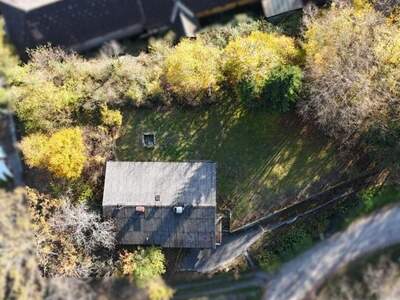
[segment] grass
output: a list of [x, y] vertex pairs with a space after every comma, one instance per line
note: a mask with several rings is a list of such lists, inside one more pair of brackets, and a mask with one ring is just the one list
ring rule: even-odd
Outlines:
[[[234, 225], [240, 224], [275, 208], [282, 206], [284, 200], [292, 198], [302, 191], [307, 192], [320, 189], [340, 166], [335, 156], [334, 146], [328, 142], [325, 138], [301, 124], [293, 113], [279, 114], [266, 109], [248, 110], [240, 105], [229, 103], [205, 107], [193, 108], [183, 108], [175, 107], [167, 110], [145, 109], [131, 110], [125, 113], [122, 134], [117, 144], [117, 155], [119, 160], [148, 161], [169, 161], [212, 160], [218, 163], [217, 191], [219, 209], [232, 209]], [[153, 149], [145, 149], [141, 144], [141, 135], [148, 130], [156, 132], [157, 146]]]

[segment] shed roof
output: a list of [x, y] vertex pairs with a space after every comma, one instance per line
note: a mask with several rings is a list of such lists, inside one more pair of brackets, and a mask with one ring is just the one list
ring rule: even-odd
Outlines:
[[266, 17], [271, 17], [304, 7], [304, 5], [305, 1], [301, 0], [262, 0], [262, 4], [264, 13]]
[[[177, 204], [198, 207], [216, 206], [216, 164], [212, 162], [107, 162], [105, 180], [105, 185], [103, 199], [103, 206], [127, 205], [132, 206], [173, 206]], [[158, 202], [155, 198], [159, 198]]]
[[62, 1], [63, 0], [0, 0], [0, 3], [2, 3], [25, 11], [29, 11], [35, 9], [57, 2]]

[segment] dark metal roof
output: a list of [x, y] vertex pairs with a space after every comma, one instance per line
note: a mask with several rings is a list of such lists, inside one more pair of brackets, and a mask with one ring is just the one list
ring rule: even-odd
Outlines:
[[242, 2], [244, 2], [240, 0], [180, 0], [182, 3], [195, 13], [199, 13], [210, 9], [215, 9], [215, 8], [224, 6], [232, 4], [236, 4]]
[[131, 245], [158, 245], [163, 247], [178, 248], [215, 248], [215, 232], [216, 212], [215, 207], [193, 207], [189, 206], [185, 208], [182, 214], [176, 214], [171, 207], [145, 207], [145, 213], [137, 213], [135, 207], [127, 207], [103, 206], [103, 213], [106, 218], [113, 218], [116, 224], [117, 230], [117, 240], [120, 244]]

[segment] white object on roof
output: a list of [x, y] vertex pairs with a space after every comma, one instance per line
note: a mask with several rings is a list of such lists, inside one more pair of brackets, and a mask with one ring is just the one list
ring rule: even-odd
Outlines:
[[52, 4], [56, 2], [60, 2], [62, 0], [0, 0], [0, 3], [3, 3], [17, 8], [21, 10], [28, 11], [36, 9], [41, 7], [44, 6]]
[[304, 6], [304, 1], [302, 0], [262, 0], [262, 5], [264, 13], [267, 18], [270, 17], [285, 13], [291, 11], [303, 8]]
[[182, 214], [184, 209], [183, 208], [182, 206], [176, 206], [173, 208], [175, 213], [178, 214]]

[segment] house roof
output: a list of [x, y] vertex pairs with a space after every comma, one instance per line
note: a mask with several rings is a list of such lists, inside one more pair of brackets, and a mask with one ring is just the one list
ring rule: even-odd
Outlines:
[[123, 207], [109, 206], [103, 206], [103, 214], [105, 218], [111, 218], [114, 220], [117, 230], [116, 240], [121, 244], [130, 245], [158, 245], [163, 247], [178, 248], [215, 248], [216, 242], [215, 222], [216, 222], [216, 207], [186, 207], [181, 214], [176, 214], [171, 207], [145, 207], [144, 213], [138, 213], [134, 207], [130, 206]]
[[1, 3], [26, 11], [28, 11], [33, 10], [56, 2], [63, 1], [61, 0], [0, 0], [0, 4]]
[[[103, 206], [159, 206], [164, 207], [177, 205], [181, 205], [199, 207], [216, 206], [216, 164], [211, 162], [107, 162], [106, 169], [104, 194], [103, 195]], [[155, 200], [159, 197], [159, 201]]]

